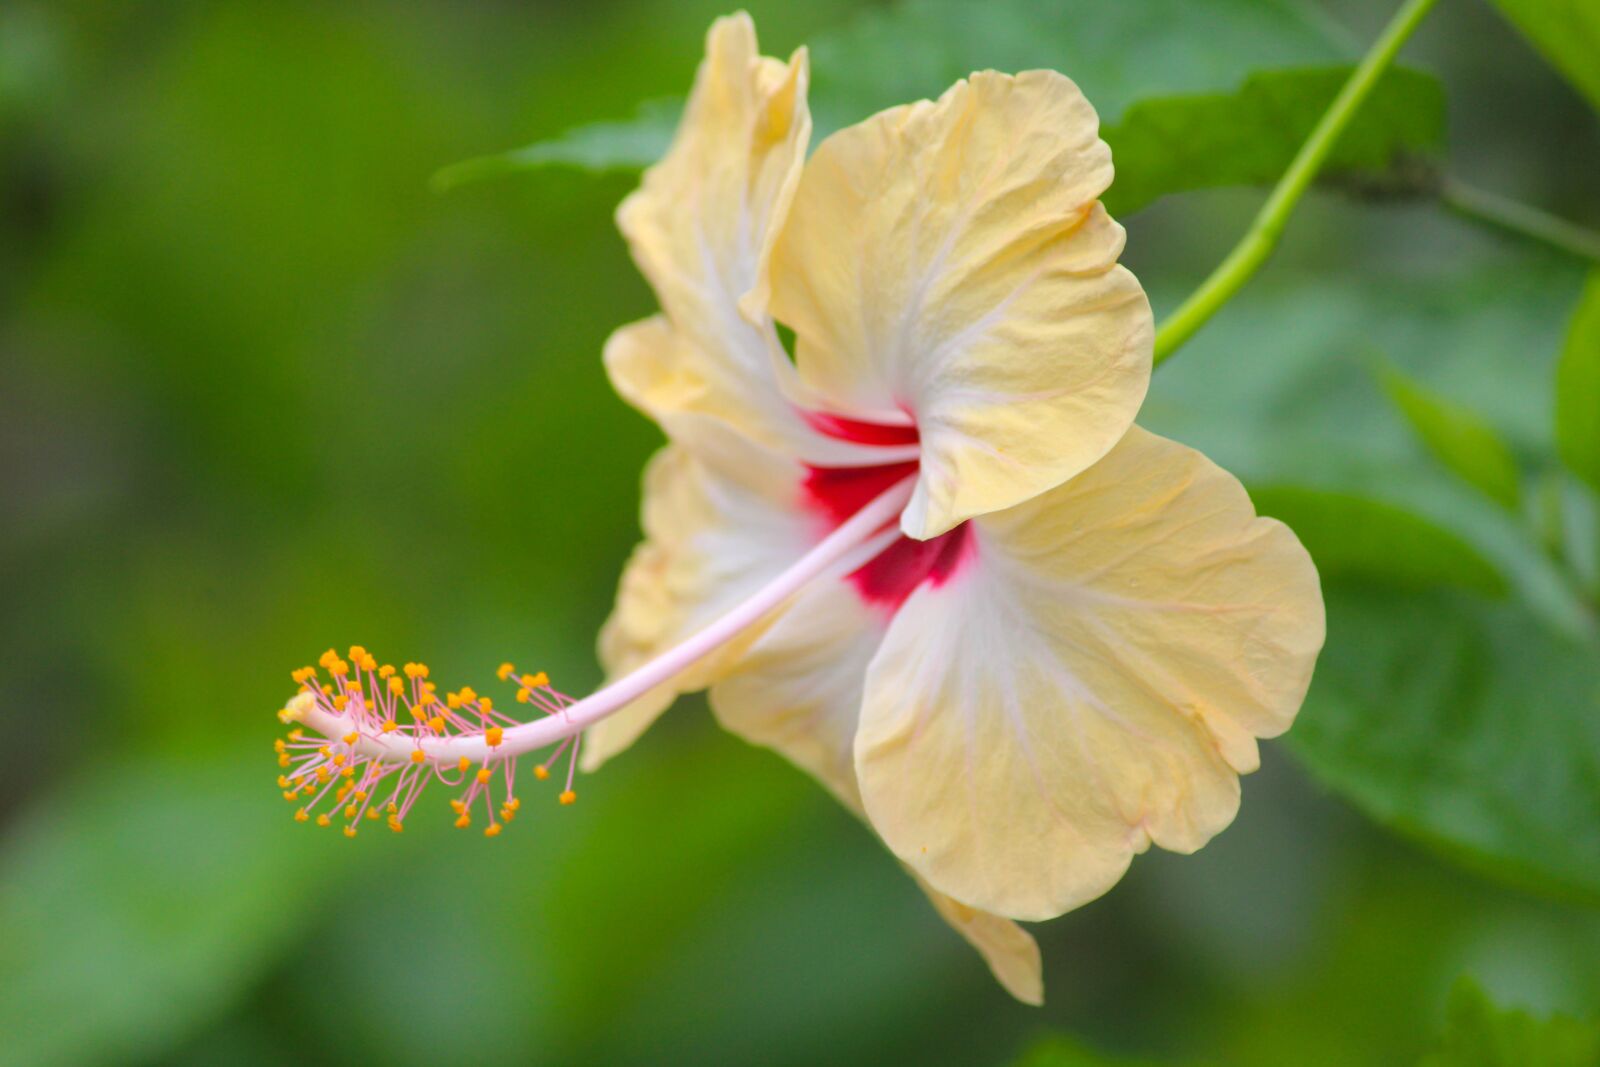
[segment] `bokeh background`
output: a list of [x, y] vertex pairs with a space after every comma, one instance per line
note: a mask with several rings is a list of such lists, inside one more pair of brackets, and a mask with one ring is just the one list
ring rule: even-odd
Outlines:
[[[607, 333], [653, 308], [610, 218], [635, 178], [551, 169], [434, 194], [435, 169], [685, 91], [716, 3], [655, 0], [563, 4], [79, 3], [5, 0], [0, 28], [0, 1064], [1008, 1063], [1041, 1034], [1063, 1032], [1113, 1054], [1239, 1065], [1411, 1063], [1431, 1043], [1452, 981], [1468, 973], [1504, 1002], [1583, 1014], [1600, 1004], [1600, 921], [1585, 894], [1496, 870], [1342, 782], [1343, 733], [1337, 694], [1313, 693], [1303, 743], [1269, 744], [1236, 825], [1198, 856], [1147, 855], [1105, 899], [1040, 928], [1050, 999], [1039, 1011], [1009, 1001], [864, 830], [787, 763], [718, 732], [701, 699], [686, 699], [634, 750], [582, 784], [575, 808], [538, 805], [494, 843], [438, 825], [350, 842], [294, 824], [273, 783], [274, 711], [292, 690], [287, 673], [329, 647], [363, 643], [385, 660], [427, 659], [440, 682], [494, 692], [491, 671], [507, 658], [581, 693], [599, 680], [592, 643], [637, 530], [638, 474], [659, 435], [608, 390], [598, 356]], [[1269, 269], [1156, 380], [1147, 419], [1269, 489], [1289, 481], [1354, 486], [1454, 523], [1502, 570], [1502, 533], [1415, 441], [1371, 373], [1385, 359], [1488, 418], [1533, 472], [1549, 468], [1551, 373], [1583, 275], [1581, 263], [1452, 217], [1432, 202], [1317, 193], [1304, 205]], [[1600, 223], [1600, 140], [1592, 111], [1494, 11], [1475, 0], [1446, 0], [1406, 55], [1441, 76], [1449, 96], [1451, 172], [1591, 226]], [[1431, 730], [1455, 730], [1458, 704], [1536, 719], [1553, 699], [1540, 672], [1510, 687], [1472, 676], [1440, 698], [1408, 692], [1454, 613], [1452, 596], [1377, 577], [1373, 614], [1335, 625], [1329, 660], [1377, 707], [1432, 700]], [[1241, 231], [1262, 193], [1236, 189], [1173, 196], [1129, 218], [1128, 260], [1166, 310], [1199, 280]], [[860, 16], [847, 0], [750, 0], [767, 51], [778, 54]], [[1388, 5], [1332, 0], [1315, 9], [1332, 33], [1370, 40]], [[1581, 852], [1600, 815], [1583, 800], [1545, 836]], [[1361, 620], [1411, 611], [1410, 636], [1382, 645]], [[1580, 727], [1568, 743], [1595, 764], [1600, 741]], [[1195, 39], [1222, 64], [1232, 41]]]

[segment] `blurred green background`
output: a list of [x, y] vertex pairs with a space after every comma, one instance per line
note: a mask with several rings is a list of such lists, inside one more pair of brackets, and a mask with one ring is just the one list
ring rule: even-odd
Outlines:
[[[599, 680], [591, 645], [637, 531], [637, 476], [659, 435], [609, 392], [598, 358], [607, 333], [653, 309], [610, 218], [634, 177], [550, 169], [434, 194], [427, 179], [446, 163], [550, 136], [685, 91], [716, 4], [635, 0], [564, 4], [6, 3], [0, 6], [0, 562], [0, 1064], [1009, 1063], [1042, 1033], [1067, 1033], [1113, 1054], [1238, 1065], [1413, 1063], [1435, 1040], [1451, 983], [1470, 973], [1500, 1002], [1585, 1015], [1600, 1005], [1600, 745], [1590, 560], [1564, 572], [1538, 539], [1539, 501], [1569, 500], [1560, 540], [1594, 544], [1593, 497], [1553, 463], [1551, 376], [1584, 275], [1581, 262], [1452, 217], [1429, 198], [1313, 195], [1266, 273], [1156, 379], [1144, 422], [1206, 450], [1296, 517], [1330, 579], [1331, 643], [1301, 727], [1266, 752], [1236, 825], [1196, 857], [1145, 856], [1106, 898], [1037, 930], [1047, 960], [1047, 1006], [1012, 1003], [862, 828], [781, 759], [720, 734], [699, 698], [683, 701], [638, 748], [583, 784], [576, 808], [535, 807], [497, 842], [432, 826], [350, 842], [294, 824], [275, 787], [271, 743], [292, 668], [357, 642], [386, 660], [427, 659], [440, 682], [494, 692], [491, 671], [506, 658], [581, 693]], [[1592, 110], [1494, 10], [1473, 0], [1445, 0], [1406, 55], [1445, 84], [1450, 172], [1593, 227], [1600, 221], [1600, 143]], [[1128, 218], [1128, 257], [1161, 311], [1175, 305], [1237, 238], [1262, 193], [1229, 189], [1168, 197]], [[1419, 441], [1373, 371], [1389, 363], [1492, 425], [1524, 473], [1528, 504], [1507, 512], [1473, 494]], [[773, 55], [863, 18], [847, 0], [748, 4]], [[1367, 496], [1427, 523], [1363, 549], [1344, 517], [1317, 527], [1306, 489]], [[1310, 11], [1330, 40], [1369, 41], [1388, 6], [1343, 0]], [[1236, 32], [1181, 43], [1234, 84]], [[1461, 791], [1487, 778], [1477, 764], [1520, 767], [1502, 801]], [[1443, 545], [1468, 547], [1472, 566], [1430, 576]], [[1457, 738], [1457, 779], [1427, 760]]]

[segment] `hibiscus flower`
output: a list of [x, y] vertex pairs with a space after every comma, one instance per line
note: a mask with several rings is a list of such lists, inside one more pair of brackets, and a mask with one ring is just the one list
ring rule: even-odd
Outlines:
[[[456, 785], [459, 826], [481, 805], [492, 837], [517, 813], [516, 758], [547, 746], [585, 763], [591, 769], [632, 743], [681, 693], [704, 688], [721, 724], [810, 772], [878, 835], [1012, 994], [1034, 1004], [1043, 997], [1038, 946], [1014, 921], [1053, 918], [1106, 892], [1150, 843], [1182, 853], [1198, 849], [1236, 815], [1242, 775], [1258, 767], [1257, 740], [1286, 731], [1302, 702], [1325, 631], [1319, 583], [1309, 556], [1284, 525], [1257, 515], [1239, 482], [1195, 451], [1133, 425], [1151, 374], [1152, 312], [1137, 279], [1117, 263], [1125, 236], [1098, 201], [1113, 173], [1092, 106], [1057, 72], [976, 73], [935, 100], [894, 108], [826, 138], [808, 160], [807, 57], [762, 58], [748, 16], [718, 20], [673, 145], [618, 211], [619, 224], [662, 309], [609, 340], [604, 363], [620, 394], [661, 426], [669, 440], [644, 473], [643, 540], [628, 563], [599, 650], [612, 682], [580, 701], [504, 664], [500, 673], [543, 718], [521, 724], [469, 688], [438, 698], [424, 665], [382, 666], [361, 647], [294, 674], [302, 689], [281, 716], [301, 725], [280, 748], [285, 796], [343, 805], [347, 834], [385, 810], [396, 831], [430, 780]], [[575, 799], [570, 764], [562, 803]]]

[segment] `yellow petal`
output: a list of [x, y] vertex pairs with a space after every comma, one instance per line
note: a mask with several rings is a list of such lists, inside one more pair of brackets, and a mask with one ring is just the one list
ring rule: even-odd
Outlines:
[[670, 329], [657, 321], [623, 329], [608, 344], [606, 365], [619, 392], [654, 418], [685, 408], [722, 417], [755, 439], [775, 444], [799, 424], [776, 379], [787, 359], [766, 316], [768, 259], [775, 232], [791, 201], [812, 127], [806, 104], [807, 60], [803, 49], [787, 64], [759, 55], [753, 23], [743, 13], [717, 20], [707, 36], [707, 51], [671, 149], [618, 209], [618, 223], [642, 272], [654, 287]]
[[[852, 588], [841, 580], [822, 580], [798, 594], [789, 610], [752, 644], [710, 690], [711, 707], [725, 727], [753, 743], [771, 747], [819, 780], [855, 815], [863, 816], [852, 753], [867, 666], [883, 634], [884, 620], [865, 606]], [[935, 891], [908, 868], [941, 917], [980, 953], [1004, 989], [1030, 1005], [1043, 1002], [1041, 953], [1031, 935], [1010, 921], [960, 904]]]
[[[795, 463], [734, 436], [733, 431], [707, 420], [695, 436], [711, 445], [705, 459], [676, 444], [657, 453], [645, 471], [642, 516], [645, 540], [635, 549], [623, 573], [615, 606], [599, 637], [599, 657], [610, 678], [625, 674], [689, 637], [732, 608], [804, 554], [816, 537], [810, 519], [795, 506], [802, 471]], [[630, 744], [682, 693], [702, 689], [761, 631], [758, 626], [698, 664], [594, 725], [586, 732], [583, 753], [584, 769], [593, 769]]]
[[1061, 487], [1022, 505], [974, 521], [975, 557], [943, 586], [921, 586], [899, 610], [869, 671], [855, 758], [866, 811], [891, 849], [939, 890], [969, 905], [1024, 920], [1050, 918], [1103, 894], [1150, 841], [1177, 852], [1197, 849], [1232, 820], [1239, 801], [1238, 775], [1257, 767], [1256, 739], [1287, 730], [1302, 701], [1324, 634], [1323, 606], [1315, 567], [1291, 532], [1275, 520], [1257, 518], [1240, 483], [1198, 453], [1135, 427], [1102, 461]]
[[798, 372], [805, 385], [851, 412], [908, 412], [915, 417], [923, 445], [922, 474], [902, 526], [911, 537], [931, 537], [970, 517], [1014, 505], [1075, 475], [1105, 454], [1131, 424], [1148, 384], [1153, 333], [1149, 306], [1136, 279], [1116, 264], [1124, 234], [1096, 200], [1113, 176], [1109, 150], [1097, 136], [1097, 116], [1073, 83], [1055, 72], [1035, 71], [1013, 77], [986, 71], [957, 84], [940, 98], [886, 111], [825, 140], [807, 165], [773, 255], [771, 313], [796, 332]]

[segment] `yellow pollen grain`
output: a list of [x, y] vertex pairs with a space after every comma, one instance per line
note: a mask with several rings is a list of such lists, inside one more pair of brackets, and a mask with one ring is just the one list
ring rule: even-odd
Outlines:
[[467, 771], [471, 767], [471, 762], [470, 758], [464, 756], [460, 758], [458, 765], [458, 769], [463, 772]]
[[563, 805], [570, 805], [574, 803], [577, 798], [576, 792], [570, 790], [565, 790], [559, 797], [559, 802]]
[[504, 733], [503, 728], [496, 726], [486, 730], [484, 736], [486, 744], [491, 747], [498, 747], [502, 742]]
[[484, 833], [486, 837], [494, 837], [499, 835], [501, 831], [501, 825], [498, 823], [492, 823], [484, 829]]
[[455, 826], [459, 828], [467, 828], [470, 824], [470, 816], [464, 813], [455, 821]]
[[443, 732], [445, 725], [445, 719], [441, 716], [434, 716], [428, 720], [428, 727], [436, 732]]
[[345, 826], [343, 831], [346, 838], [354, 838], [357, 833], [355, 826]]
[[325, 813], [317, 816], [315, 821], [318, 826], [325, 827], [331, 824], [331, 818]]
[[486, 784], [491, 780], [493, 772], [486, 767], [479, 770], [476, 777], [479, 784]]
[[301, 807], [295, 814], [295, 820], [302, 823], [308, 821], [309, 816], [305, 809]]
[[548, 779], [550, 775], [548, 768], [542, 764], [534, 766], [534, 773], [536, 778], [542, 781]]
[[515, 667], [509, 662], [503, 662], [497, 670], [497, 677], [502, 681], [507, 680], [515, 671]]
[[418, 764], [423, 763], [426, 758], [424, 752], [420, 749], [414, 749], [411, 755], [411, 762]]
[[398, 724], [393, 719], [388, 720], [384, 720], [381, 725], [381, 731], [385, 734], [391, 733], [398, 728]]

